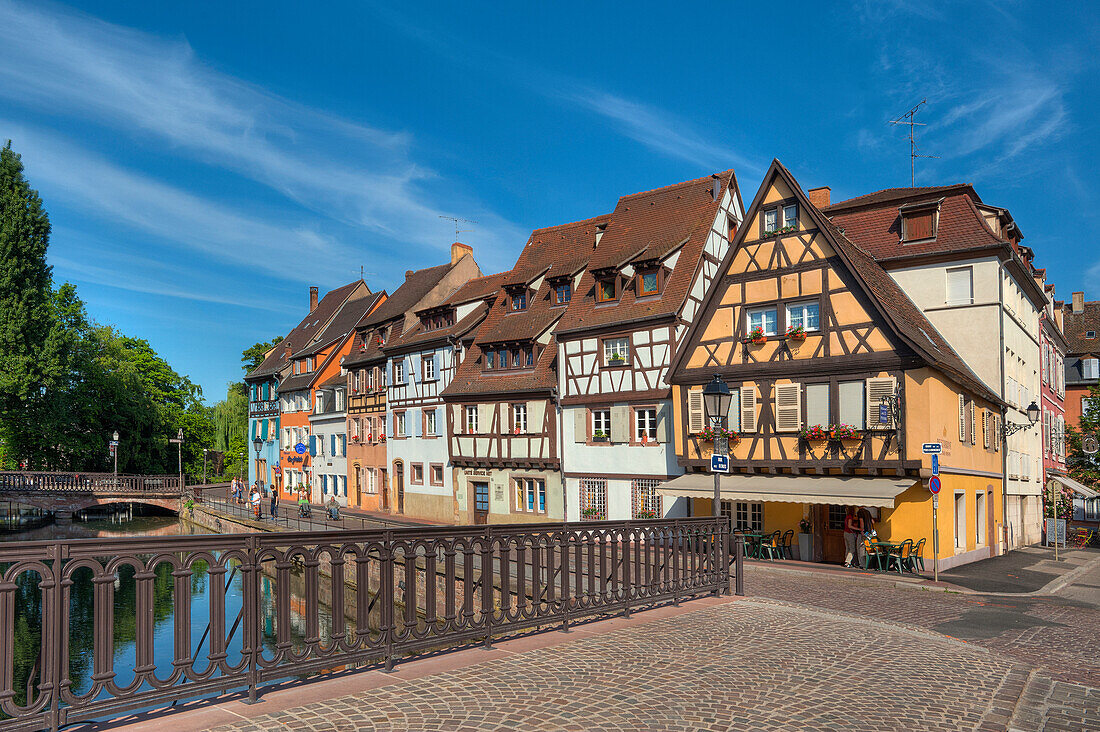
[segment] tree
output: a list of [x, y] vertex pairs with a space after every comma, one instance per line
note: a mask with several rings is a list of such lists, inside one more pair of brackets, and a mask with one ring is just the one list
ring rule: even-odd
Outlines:
[[1083, 449], [1084, 438], [1089, 435], [1100, 438], [1100, 383], [1091, 387], [1086, 409], [1084, 410], [1078, 425], [1066, 425], [1067, 447], [1067, 464], [1071, 477], [1084, 485], [1095, 488], [1100, 487], [1100, 453], [1091, 456], [1086, 454]]
[[244, 371], [246, 375], [256, 369], [263, 361], [266, 357], [269, 351], [283, 340], [283, 336], [277, 336], [269, 342], [259, 342], [245, 349], [242, 353], [242, 362]]

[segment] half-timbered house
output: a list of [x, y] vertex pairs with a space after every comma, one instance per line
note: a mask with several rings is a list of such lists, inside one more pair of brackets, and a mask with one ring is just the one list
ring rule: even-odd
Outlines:
[[874, 521], [879, 537], [894, 541], [928, 539], [923, 553], [928, 562], [932, 553], [932, 498], [925, 480], [930, 474], [930, 457], [922, 454], [922, 443], [939, 443], [942, 484], [939, 517], [941, 568], [1000, 553], [1000, 397], [981, 381], [874, 258], [856, 246], [812, 204], [789, 172], [777, 161], [773, 161], [696, 320], [674, 358], [672, 368], [676, 459], [688, 472], [660, 487], [659, 494], [689, 499], [692, 515], [712, 512], [713, 478], [708, 469], [714, 443], [707, 441], [702, 388], [717, 375], [731, 388], [733, 399], [720, 424], [737, 435], [731, 442], [731, 474], [721, 476], [721, 509], [741, 530], [798, 533], [803, 520], [810, 528], [803, 555], [792, 540], [795, 556], [820, 561], [844, 561], [843, 521], [848, 506]]
[[607, 223], [607, 216], [534, 230], [511, 271], [498, 276], [499, 290], [451, 385], [443, 392], [447, 407], [447, 429], [459, 522], [480, 524], [562, 519], [561, 458], [556, 369], [557, 348], [552, 331], [569, 306], [597, 237]]
[[671, 356], [697, 312], [744, 214], [735, 175], [732, 170], [621, 198], [613, 212], [597, 225], [581, 249], [589, 252], [587, 267], [574, 284], [572, 299], [554, 331], [558, 355], [558, 386], [563, 413], [564, 476], [569, 519], [620, 519], [683, 514], [687, 502], [664, 501], [655, 491], [658, 484], [683, 472], [671, 447], [671, 402], [667, 371]]

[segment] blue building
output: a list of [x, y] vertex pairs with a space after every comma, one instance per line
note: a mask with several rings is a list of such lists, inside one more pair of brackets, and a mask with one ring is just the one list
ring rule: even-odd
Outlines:
[[[269, 486], [277, 484], [279, 465], [279, 409], [277, 391], [277, 380], [274, 375], [262, 375], [259, 380], [253, 380], [250, 374], [248, 383], [249, 387], [249, 421], [248, 448], [250, 453], [249, 468], [249, 483], [259, 480]], [[258, 437], [263, 442], [258, 455], [255, 450], [255, 441]]]

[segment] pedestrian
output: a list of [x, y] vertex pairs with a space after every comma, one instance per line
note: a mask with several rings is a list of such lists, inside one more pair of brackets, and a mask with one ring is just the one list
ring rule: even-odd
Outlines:
[[308, 518], [310, 515], [309, 503], [304, 491], [300, 490], [298, 492], [298, 501], [299, 515], [304, 518]]
[[272, 490], [270, 498], [270, 512], [272, 521], [277, 519], [277, 513], [278, 497], [276, 492]]
[[260, 498], [259, 492], [254, 489], [250, 496], [250, 500], [254, 514], [254, 517], [258, 520], [262, 518]]
[[863, 522], [853, 506], [848, 506], [844, 522], [844, 539], [846, 552], [844, 566], [851, 567], [853, 559], [857, 556], [858, 548], [862, 543]]

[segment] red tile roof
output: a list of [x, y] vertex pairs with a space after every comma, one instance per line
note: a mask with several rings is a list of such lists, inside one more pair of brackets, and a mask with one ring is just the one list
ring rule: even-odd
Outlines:
[[971, 195], [981, 204], [981, 200], [970, 184], [953, 184], [940, 186], [889, 188], [834, 203], [821, 209], [825, 213], [831, 216], [835, 213], [865, 206], [877, 206], [892, 202], [913, 201], [938, 198], [949, 194], [964, 193]]
[[1084, 303], [1083, 313], [1075, 315], [1072, 310], [1072, 304], [1067, 304], [1064, 309], [1064, 323], [1063, 330], [1065, 339], [1067, 343], [1067, 355], [1077, 356], [1095, 353], [1100, 350], [1100, 339], [1094, 338], [1089, 340], [1085, 336], [1087, 331], [1093, 331], [1100, 334], [1100, 301], [1090, 301]]

